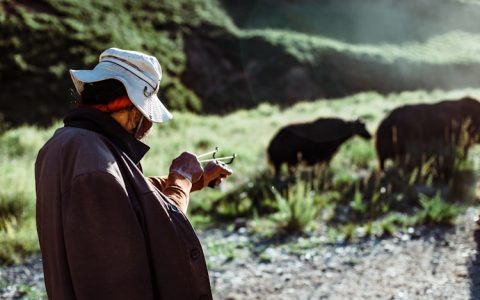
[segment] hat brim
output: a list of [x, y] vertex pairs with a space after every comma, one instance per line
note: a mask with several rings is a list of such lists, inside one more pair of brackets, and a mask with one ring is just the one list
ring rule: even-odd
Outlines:
[[150, 96], [146, 96], [143, 91], [148, 84], [144, 81], [121, 67], [114, 64], [104, 63], [100, 63], [92, 70], [70, 70], [71, 76], [77, 91], [79, 94], [83, 91], [84, 83], [90, 83], [110, 79], [116, 79], [123, 83], [130, 99], [132, 102], [149, 121], [156, 123], [160, 123], [168, 121], [173, 117], [155, 93]]

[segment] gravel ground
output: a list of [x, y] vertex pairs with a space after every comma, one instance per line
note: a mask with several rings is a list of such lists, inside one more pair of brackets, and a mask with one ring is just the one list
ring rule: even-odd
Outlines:
[[352, 245], [338, 246], [322, 246], [318, 249], [307, 251], [302, 255], [293, 256], [281, 250], [269, 249], [273, 258], [270, 263], [259, 263], [258, 259], [249, 258], [243, 261], [234, 260], [221, 266], [210, 269], [216, 299], [439, 299], [480, 299], [480, 255], [477, 240], [480, 244], [480, 231], [474, 221], [478, 210], [471, 209], [458, 220], [458, 224], [455, 228], [430, 230], [420, 236], [402, 235], [390, 239], [374, 240]]
[[[354, 244], [334, 245], [319, 243], [318, 237], [297, 237], [281, 244], [261, 244], [253, 246], [244, 230], [240, 230], [234, 233], [218, 230], [202, 232], [200, 235], [206, 247], [207, 256], [215, 299], [429, 299], [480, 299], [480, 231], [474, 221], [479, 209], [472, 208], [459, 218], [457, 227], [446, 229], [425, 230], [422, 234], [415, 233], [399, 235], [393, 238], [380, 240], [376, 239]], [[45, 298], [41, 262], [39, 258], [33, 258], [25, 264], [0, 269], [0, 299], [40, 299]], [[236, 255], [230, 257], [225, 255], [226, 251], [210, 246], [219, 240]]]
[[24, 264], [0, 269], [0, 299], [46, 299], [42, 264], [40, 258], [36, 257], [33, 257]]

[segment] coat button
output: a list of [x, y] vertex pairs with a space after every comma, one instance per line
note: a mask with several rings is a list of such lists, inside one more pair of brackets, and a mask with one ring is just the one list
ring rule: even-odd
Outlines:
[[179, 211], [179, 209], [177, 208], [178, 207], [172, 204], [169, 205], [171, 211], [175, 212], [176, 213], [180, 212]]
[[206, 295], [201, 295], [199, 298], [199, 300], [207, 300], [210, 298]]
[[190, 255], [191, 259], [195, 260], [199, 258], [200, 256], [200, 251], [196, 248], [195, 248], [191, 250]]

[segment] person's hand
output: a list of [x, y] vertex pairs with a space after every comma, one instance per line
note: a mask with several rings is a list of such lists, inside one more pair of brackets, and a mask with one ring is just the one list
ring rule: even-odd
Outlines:
[[189, 152], [184, 152], [179, 156], [173, 160], [169, 170], [169, 174], [174, 174], [179, 175], [189, 180], [192, 184], [198, 182], [201, 178], [204, 173], [202, 166], [195, 155]]
[[203, 176], [199, 180], [193, 184], [191, 191], [197, 191], [202, 189], [207, 186], [214, 187], [221, 183], [225, 178], [233, 173], [232, 169], [228, 167], [225, 163], [218, 161], [212, 161], [207, 164], [204, 168]]

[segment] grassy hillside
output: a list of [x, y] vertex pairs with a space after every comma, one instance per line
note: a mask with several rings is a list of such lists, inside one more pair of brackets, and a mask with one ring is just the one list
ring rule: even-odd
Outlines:
[[185, 109], [200, 110], [201, 104], [197, 96], [179, 80], [180, 74], [184, 71], [186, 58], [183, 50], [183, 36], [189, 32], [191, 28], [197, 27], [206, 22], [228, 28], [229, 20], [219, 8], [215, 0], [207, 1], [203, 0], [141, 1], [83, 1], [71, 0], [25, 1], [1, 0], [0, 5], [0, 27], [2, 31], [0, 46], [0, 52], [6, 54], [0, 63], [0, 112], [4, 114], [6, 120], [15, 123], [27, 121], [37, 123], [42, 123], [62, 114], [74, 101], [75, 97], [69, 90], [72, 86], [68, 70], [90, 68], [95, 65], [101, 52], [107, 48], [112, 47], [145, 51], [156, 55], [161, 62], [165, 72], [162, 93], [170, 108], [180, 110]]
[[375, 91], [386, 94], [408, 90], [443, 88], [451, 89], [477, 86], [480, 66], [476, 53], [479, 48], [479, 38], [475, 35], [462, 32], [453, 32], [433, 38], [425, 42], [402, 45], [356, 45], [316, 36], [270, 29], [239, 31], [237, 39], [225, 34], [223, 30], [216, 28], [202, 28], [186, 39], [185, 46], [188, 58], [186, 70], [182, 77], [202, 99], [204, 110], [208, 112], [227, 112], [244, 107], [251, 108], [265, 101], [284, 106], [288, 106], [300, 100], [341, 97], [363, 91]]
[[480, 12], [479, 1], [439, 0], [406, 0], [402, 1], [390, 0], [377, 1], [373, 0], [342, 0], [338, 1], [322, 0], [304, 0], [300, 1], [278, 0], [221, 0], [222, 3], [236, 24], [243, 29], [276, 29], [293, 31], [310, 35], [322, 36], [348, 43], [359, 44], [401, 44], [409, 42], [423, 42], [438, 35], [442, 35], [452, 31], [461, 31], [471, 33], [479, 33], [480, 26], [476, 20]]
[[186, 71], [182, 77], [202, 99], [205, 111], [229, 111], [241, 107], [255, 107], [259, 102], [266, 101], [287, 106], [299, 100], [342, 97], [356, 92], [373, 90], [381, 93], [398, 92], [405, 90], [430, 89], [440, 88], [447, 89], [478, 86], [479, 64], [477, 53], [480, 47], [479, 26], [474, 20], [480, 15], [480, 6], [473, 4], [463, 4], [455, 0], [436, 1], [432, 0], [412, 1], [315, 1], [311, 0], [293, 1], [281, 1], [262, 0], [240, 1], [220, 1], [238, 27], [237, 39], [225, 34], [218, 28], [198, 28], [192, 36], [187, 37], [185, 45], [188, 59]]
[[[409, 90], [442, 88], [449, 89], [478, 86], [480, 38], [475, 20], [479, 12], [478, 5], [452, 1], [405, 1], [398, 7], [387, 1], [378, 7], [371, 2], [337, 1], [267, 1], [170, 0], [155, 2], [141, 1], [17, 0], [1, 0], [0, 5], [0, 51], [6, 54], [0, 63], [0, 112], [5, 120], [15, 125], [25, 122], [44, 124], [62, 115], [65, 109], [72, 106], [75, 99], [67, 69], [92, 68], [100, 52], [109, 46], [145, 51], [158, 57], [165, 70], [161, 96], [170, 108], [176, 110], [210, 113], [227, 113], [236, 109], [256, 107], [259, 103], [268, 102], [285, 107], [299, 101], [323, 98], [337, 98], [363, 91], [377, 91], [384, 94]], [[361, 36], [350, 30], [360, 24], [366, 24]], [[391, 17], [393, 27], [381, 26]], [[406, 24], [410, 25], [402, 32], [394, 30]], [[452, 18], [445, 17], [450, 11]]]
[[[407, 92], [386, 97], [376, 93], [362, 93], [346, 98], [329, 101], [303, 102], [285, 110], [276, 105], [263, 104], [252, 110], [241, 110], [223, 117], [213, 116], [200, 116], [186, 112], [175, 112], [173, 121], [157, 126], [146, 142], [152, 148], [142, 162], [146, 175], [160, 175], [165, 174], [172, 159], [186, 149], [201, 154], [219, 146], [222, 154], [238, 153], [238, 158], [234, 164], [234, 175], [218, 189], [209, 189], [192, 195], [190, 210], [191, 218], [197, 226], [212, 224], [223, 219], [246, 216], [253, 221], [252, 230], [262, 232], [281, 226], [288, 227], [291, 210], [289, 203], [304, 205], [302, 211], [316, 212], [310, 225], [325, 226], [344, 235], [357, 228], [371, 228], [371, 234], [389, 233], [394, 228], [432, 222], [451, 222], [457, 210], [445, 205], [443, 199], [462, 204], [471, 200], [476, 185], [470, 181], [458, 182], [463, 192], [453, 191], [450, 185], [434, 186], [420, 178], [393, 177], [374, 186], [374, 193], [370, 191], [369, 182], [376, 177], [376, 157], [372, 142], [354, 138], [343, 145], [323, 177], [319, 177], [323, 182], [315, 188], [308, 187], [308, 196], [303, 195], [303, 183], [293, 187], [290, 194], [271, 193], [272, 180], [267, 174], [265, 151], [269, 141], [280, 127], [291, 122], [311, 120], [321, 116], [334, 116], [348, 119], [359, 117], [366, 121], [369, 130], [373, 133], [381, 119], [394, 107], [407, 103], [432, 102], [444, 99], [455, 99], [468, 94], [480, 98], [480, 90], [459, 90], [450, 92]], [[24, 126], [4, 132], [0, 138], [0, 198], [0, 261], [18, 261], [38, 248], [34, 223], [34, 189], [33, 166], [37, 151], [61, 124], [57, 123], [46, 130], [31, 126]], [[478, 177], [480, 169], [480, 148], [476, 147], [471, 154], [467, 170], [474, 170], [473, 176]], [[379, 194], [382, 186], [391, 187], [387, 193]], [[425, 199], [420, 204], [419, 193], [426, 193]], [[293, 223], [303, 216], [293, 217]], [[435, 191], [442, 191], [438, 199]]]

